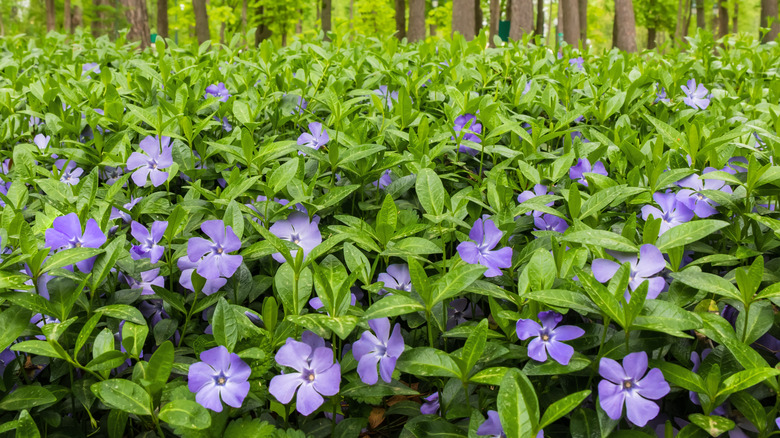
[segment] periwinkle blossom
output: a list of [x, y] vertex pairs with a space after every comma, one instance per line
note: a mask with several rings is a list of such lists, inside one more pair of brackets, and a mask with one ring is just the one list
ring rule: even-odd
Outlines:
[[165, 183], [169, 175], [168, 172], [160, 170], [168, 168], [173, 165], [172, 152], [172, 148], [169, 137], [164, 136], [160, 138], [156, 136], [147, 136], [140, 142], [139, 146], [146, 153], [133, 152], [127, 160], [127, 166], [129, 170], [135, 170], [132, 175], [133, 180], [137, 186], [142, 187], [146, 184], [147, 178], [151, 180], [153, 186], [157, 187]]
[[209, 99], [211, 96], [217, 99], [221, 102], [227, 102], [231, 95], [222, 81], [217, 84], [213, 84], [208, 86], [205, 90], [204, 99]]
[[488, 267], [487, 271], [484, 273], [485, 277], [494, 277], [502, 275], [501, 268], [507, 268], [511, 267], [512, 255], [512, 250], [509, 246], [494, 251], [504, 233], [498, 229], [493, 221], [487, 216], [476, 220], [469, 234], [470, 241], [462, 242], [458, 245], [457, 250], [462, 260], [470, 264], [478, 264]]
[[[324, 305], [320, 297], [313, 297], [315, 298], [310, 299], [308, 303], [314, 310], [318, 310], [323, 309]], [[350, 305], [355, 306], [357, 302], [357, 298], [355, 294], [354, 293], [350, 293]]]
[[577, 70], [579, 71], [583, 71], [584, 69], [584, 58], [580, 56], [580, 57], [573, 58], [569, 60], [569, 64]]
[[[263, 195], [259, 195], [253, 203], [243, 204], [254, 211], [263, 218], [265, 217], [266, 207], [265, 203], [270, 202], [267, 197]], [[293, 209], [303, 213], [308, 213], [307, 209], [302, 204], [298, 203], [294, 205], [289, 205], [290, 201], [286, 199], [274, 198], [273, 202], [282, 206], [288, 206], [288, 209]], [[271, 204], [268, 208], [269, 213], [273, 213], [276, 207]], [[251, 217], [252, 220], [258, 223], [262, 222], [261, 218]]]
[[458, 298], [450, 302], [448, 309], [447, 330], [450, 330], [458, 325], [467, 322], [473, 318], [482, 318], [483, 313], [479, 306], [471, 302], [466, 298]]
[[[54, 250], [61, 250], [79, 247], [94, 248], [100, 248], [106, 241], [106, 237], [95, 219], [89, 218], [83, 230], [77, 213], [70, 213], [54, 219], [53, 226], [45, 231], [45, 246]], [[91, 271], [96, 257], [92, 257], [76, 263], [76, 265], [80, 271], [86, 273]]]
[[689, 79], [686, 85], [681, 86], [682, 91], [685, 93], [686, 97], [683, 98], [683, 102], [691, 108], [704, 110], [709, 106], [710, 102], [707, 88], [701, 83], [697, 84], [695, 79]]
[[[280, 239], [289, 241], [297, 245], [302, 248], [304, 258], [318, 245], [322, 242], [322, 237], [318, 227], [319, 221], [319, 216], [314, 216], [310, 222], [307, 214], [295, 211], [290, 214], [286, 220], [281, 220], [274, 223], [268, 230]], [[279, 263], [285, 263], [285, 257], [280, 253], [275, 253], [271, 256]], [[291, 250], [290, 254], [294, 259], [297, 254], [298, 250]]]
[[[308, 125], [310, 133], [303, 133], [298, 137], [297, 142], [298, 145], [310, 148], [316, 150], [325, 145], [330, 141], [329, 136], [327, 132], [319, 122], [313, 122]], [[299, 151], [299, 155], [304, 153]]]
[[134, 220], [131, 224], [131, 234], [141, 245], [133, 245], [130, 251], [131, 259], [136, 260], [146, 258], [150, 258], [150, 263], [154, 264], [158, 262], [164, 253], [165, 248], [158, 244], [164, 235], [168, 225], [168, 221], [154, 221], [150, 228], [148, 229]]
[[[592, 271], [596, 280], [602, 283], [609, 282], [623, 263], [630, 263], [629, 286], [631, 291], [636, 290], [644, 281], [648, 281], [648, 287], [646, 299], [654, 299], [663, 291], [665, 284], [664, 278], [660, 276], [652, 277], [665, 269], [666, 263], [660, 250], [652, 244], [645, 244], [640, 247], [639, 260], [636, 254], [612, 251], [607, 252], [620, 262], [620, 264], [610, 260], [602, 259], [594, 259], [592, 265]], [[630, 301], [630, 293], [627, 289], [624, 295], [626, 301]]]
[[581, 328], [569, 325], [563, 326], [558, 326], [564, 317], [555, 311], [543, 311], [538, 314], [540, 324], [531, 319], [520, 319], [516, 324], [516, 332], [519, 339], [524, 340], [534, 337], [528, 345], [528, 356], [538, 362], [546, 362], [548, 354], [557, 362], [564, 366], [568, 365], [574, 352], [574, 348], [562, 342], [572, 340], [583, 336], [586, 332]]
[[420, 412], [424, 415], [433, 415], [437, 414], [440, 408], [439, 396], [439, 392], [435, 392], [430, 395], [422, 399], [426, 401], [424, 401], [420, 408]]
[[[702, 349], [701, 356], [698, 352], [694, 351], [691, 352], [690, 359], [693, 364], [691, 370], [693, 373], [697, 373], [700, 367], [702, 362], [713, 350], [709, 348]], [[689, 400], [696, 405], [701, 405], [700, 400], [697, 393], [693, 391], [689, 391]]]
[[231, 226], [226, 226], [222, 220], [208, 220], [201, 225], [201, 230], [212, 240], [196, 237], [188, 239], [187, 254], [191, 262], [198, 262], [197, 273], [207, 279], [215, 279], [220, 277], [231, 278], [244, 259], [241, 255], [234, 255], [228, 254], [241, 249], [241, 241], [234, 232]]
[[[30, 320], [30, 323], [35, 325], [39, 328], [42, 329], [44, 325], [52, 324], [56, 324], [61, 322], [60, 320], [54, 317], [46, 315], [42, 315], [41, 313], [35, 313]], [[45, 341], [47, 339], [45, 335], [36, 335], [37, 339]]]
[[50, 136], [46, 136], [42, 134], [38, 134], [34, 137], [33, 142], [41, 151], [45, 150], [48, 146], [51, 138]]
[[100, 175], [105, 181], [107, 185], [112, 185], [120, 179], [124, 174], [124, 169], [120, 166], [114, 167], [110, 166], [106, 166]]
[[477, 436], [487, 436], [493, 438], [506, 438], [506, 436], [497, 411], [489, 410], [487, 413], [488, 418], [479, 426], [476, 432]]
[[564, 233], [569, 227], [568, 223], [563, 219], [557, 216], [550, 214], [545, 214], [534, 218], [534, 225], [538, 231], [552, 231], [560, 233]]
[[[481, 143], [481, 139], [477, 135], [482, 133], [482, 124], [478, 122], [475, 115], [471, 114], [463, 114], [455, 119], [453, 128], [456, 134], [461, 140], [470, 141], [476, 143]], [[473, 156], [477, 155], [478, 151], [463, 144], [459, 144], [459, 151]]]
[[[518, 195], [517, 202], [521, 204], [535, 197], [547, 195], [553, 195], [553, 193], [548, 191], [548, 186], [540, 184], [536, 184], [533, 189], [533, 191], [529, 190], [524, 191]], [[527, 216], [532, 214], [536, 217], [541, 216], [543, 212], [534, 210], [525, 213]], [[544, 205], [551, 208], [554, 204], [554, 202], [550, 202]]]
[[704, 177], [707, 173], [717, 170], [713, 168], [709, 167], [704, 169], [702, 176], [694, 174], [680, 180], [677, 184], [684, 188], [677, 193], [676, 199], [695, 213], [697, 217], [704, 218], [717, 214], [717, 210], [713, 207], [720, 205], [718, 203], [698, 192], [705, 190], [719, 191], [729, 194], [733, 193], [732, 189], [724, 181], [713, 179], [705, 179]]
[[389, 92], [387, 85], [382, 85], [377, 89], [373, 90], [373, 93], [377, 95], [388, 110], [392, 111], [395, 103], [397, 103], [399, 94], [398, 91]]
[[141, 279], [137, 280], [120, 272], [119, 277], [127, 283], [130, 289], [142, 289], [142, 295], [151, 295], [156, 294], [152, 287], [153, 286], [164, 287], [164, 278], [159, 275], [160, 269], [156, 268], [142, 272], [141, 273]]
[[528, 80], [525, 85], [524, 89], [521, 95], [523, 95], [523, 96], [529, 92], [531, 88], [532, 84], [532, 80]]
[[394, 326], [391, 335], [391, 324], [389, 318], [371, 319], [368, 324], [374, 333], [367, 331], [363, 332], [360, 339], [353, 343], [352, 350], [354, 358], [358, 361], [357, 372], [364, 384], [373, 385], [378, 381], [377, 366], [379, 364], [379, 374], [385, 383], [390, 383], [397, 360], [404, 350], [404, 340], [402, 336], [400, 324]]
[[671, 101], [670, 100], [667, 96], [667, 92], [665, 88], [661, 86], [661, 88], [656, 94], [656, 99], [654, 100], [654, 104], [661, 102], [669, 103]]
[[232, 131], [233, 127], [230, 123], [227, 116], [224, 117], [220, 119], [219, 117], [215, 115], [213, 119], [222, 124], [223, 131], [228, 132], [228, 133]]
[[[394, 264], [388, 265], [386, 272], [379, 274], [377, 280], [383, 282], [385, 287], [392, 289], [411, 292], [412, 286], [409, 268], [407, 264], [403, 263], [401, 264]], [[383, 295], [390, 292], [384, 288], [379, 291], [379, 295]]]
[[653, 400], [659, 400], [670, 392], [670, 386], [665, 380], [663, 374], [660, 369], [654, 368], [645, 374], [648, 367], [648, 357], [646, 352], [642, 351], [629, 354], [624, 357], [622, 367], [617, 361], [605, 357], [601, 358], [599, 365], [599, 373], [605, 380], [600, 381], [598, 387], [600, 405], [610, 419], [619, 420], [622, 416], [624, 403], [628, 421], [640, 427], [644, 427], [647, 423], [658, 415], [660, 408]]
[[0, 375], [3, 375], [7, 366], [9, 366], [17, 357], [14, 351], [10, 350], [10, 348], [7, 348], [0, 353]]
[[391, 170], [387, 168], [381, 175], [379, 179], [371, 183], [373, 186], [379, 189], [384, 189], [392, 183]]
[[196, 401], [202, 406], [218, 413], [223, 410], [222, 402], [234, 408], [240, 408], [250, 389], [249, 379], [252, 370], [237, 354], [229, 353], [226, 347], [218, 346], [200, 353], [201, 362], [190, 365], [188, 372], [188, 387], [191, 392], [196, 393]]
[[734, 175], [741, 173], [747, 172], [748, 160], [744, 157], [740, 156], [736, 156], [729, 159], [727, 163], [721, 171]]
[[145, 300], [138, 304], [138, 308], [141, 312], [144, 317], [150, 320], [152, 328], [163, 319], [169, 318], [169, 316], [165, 310], [164, 311], [163, 300]]
[[[112, 207], [112, 211], [109, 218], [111, 220], [118, 219], [122, 219], [124, 223], [129, 223], [132, 219], [130, 214], [116, 208], [117, 207]], [[134, 206], [138, 204], [144, 197], [135, 198], [131, 196], [130, 200], [131, 201], [123, 205], [123, 208], [128, 211], [132, 210]]]
[[591, 164], [587, 158], [579, 158], [576, 165], [570, 168], [569, 175], [572, 180], [574, 180], [587, 187], [588, 183], [584, 176], [585, 173], [594, 173], [606, 176], [608, 175], [604, 165], [601, 161], [596, 161], [591, 167]]
[[690, 221], [694, 216], [694, 212], [685, 205], [677, 200], [675, 194], [670, 192], [665, 193], [659, 192], [653, 193], [653, 198], [660, 208], [650, 205], [643, 206], [641, 210], [643, 220], [647, 221], [651, 216], [657, 219], [661, 219], [660, 234], [664, 234], [668, 230], [681, 224]]
[[97, 74], [101, 74], [101, 70], [100, 65], [94, 62], [89, 62], [91, 63], [86, 63], [82, 65], [82, 71], [84, 74], [88, 74], [93, 72]]
[[333, 350], [324, 346], [313, 347], [307, 343], [288, 338], [284, 346], [280, 348], [275, 357], [276, 362], [280, 365], [292, 368], [297, 371], [279, 375], [273, 377], [269, 384], [269, 392], [282, 404], [290, 403], [297, 390], [296, 410], [304, 416], [308, 416], [321, 406], [324, 402], [323, 396], [335, 396], [339, 391], [341, 379], [341, 368], [338, 362], [334, 361]]
[[[200, 264], [201, 260], [194, 262], [190, 261], [189, 257], [185, 255], [177, 260], [177, 267], [180, 269], [181, 273], [179, 280], [179, 284], [186, 289], [194, 292], [194, 287], [192, 283], [192, 273], [196, 271]], [[220, 290], [227, 282], [226, 278], [218, 277], [217, 278], [205, 279], [206, 281], [201, 291], [206, 295], [210, 295]]]
[[76, 185], [80, 182], [80, 177], [83, 173], [83, 169], [77, 167], [77, 162], [71, 161], [64, 159], [60, 159], [55, 161], [54, 165], [58, 170], [60, 177], [60, 181], [66, 184], [71, 185]]

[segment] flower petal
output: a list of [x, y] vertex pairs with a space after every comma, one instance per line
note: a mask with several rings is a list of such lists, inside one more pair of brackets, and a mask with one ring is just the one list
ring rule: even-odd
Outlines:
[[271, 379], [268, 390], [281, 404], [288, 404], [292, 399], [295, 394], [295, 392], [304, 381], [300, 373], [293, 373], [289, 374], [277, 375]]

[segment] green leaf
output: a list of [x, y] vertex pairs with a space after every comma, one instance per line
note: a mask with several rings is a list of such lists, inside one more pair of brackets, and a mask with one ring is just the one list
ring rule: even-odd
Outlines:
[[707, 220], [696, 220], [676, 226], [668, 230], [657, 239], [656, 245], [660, 251], [665, 252], [671, 249], [689, 244], [699, 240], [723, 228], [727, 227], [730, 223], [723, 221], [705, 219]]
[[167, 340], [160, 345], [149, 360], [149, 365], [145, 368], [146, 372], [145, 378], [149, 383], [144, 385], [150, 387], [155, 384], [161, 389], [167, 382], [172, 370], [174, 361], [174, 347], [172, 343]]
[[27, 353], [61, 359], [65, 358], [47, 342], [39, 340], [30, 340], [18, 343], [11, 346], [11, 351], [18, 351]]
[[445, 193], [443, 185], [438, 175], [432, 170], [428, 168], [422, 168], [418, 174], [415, 185], [415, 189], [417, 193], [419, 202], [427, 213], [433, 215], [441, 215], [444, 211], [444, 201]]
[[476, 327], [472, 329], [472, 332], [467, 339], [461, 351], [460, 360], [461, 358], [461, 380], [468, 381], [468, 376], [475, 365], [482, 355], [484, 351], [487, 339], [488, 324], [488, 320], [483, 318]]
[[224, 346], [231, 352], [232, 352], [238, 339], [238, 324], [235, 315], [227, 301], [223, 298], [219, 298], [216, 308], [212, 317], [212, 327], [214, 338], [218, 345]]
[[388, 397], [404, 395], [419, 395], [418, 392], [403, 384], [394, 380], [390, 383], [386, 383], [380, 380], [376, 384], [368, 385], [358, 380], [341, 387], [340, 395], [346, 397], [358, 397], [362, 398], [377, 397]]
[[580, 292], [571, 291], [559, 289], [547, 289], [523, 294], [522, 297], [530, 300], [539, 302], [552, 307], [572, 309], [581, 314], [596, 313], [600, 313], [600, 311], [587, 296]]
[[298, 170], [298, 158], [293, 158], [274, 170], [268, 178], [267, 185], [272, 189], [273, 193], [277, 193], [286, 187], [289, 182], [294, 178]]
[[148, 393], [139, 385], [131, 381], [123, 379], [110, 379], [93, 384], [91, 387], [92, 392], [105, 404], [109, 407], [115, 409], [119, 409], [135, 415], [151, 415], [151, 399]]
[[12, 411], [16, 411], [24, 409], [30, 409], [37, 406], [53, 403], [58, 400], [50, 391], [43, 387], [39, 386], [26, 385], [21, 387], [6, 395], [0, 402], [0, 410]]
[[127, 360], [128, 356], [124, 353], [117, 350], [111, 350], [103, 353], [96, 357], [84, 366], [91, 371], [104, 371], [111, 370], [120, 366]]
[[136, 324], [145, 325], [146, 321], [140, 311], [134, 307], [123, 304], [113, 304], [96, 309], [94, 312], [121, 320], [125, 320]]
[[493, 386], [499, 386], [503, 380], [504, 376], [510, 368], [506, 367], [491, 367], [479, 371], [469, 378], [469, 381], [473, 383], [485, 384]]
[[72, 265], [95, 256], [104, 252], [104, 250], [99, 248], [76, 247], [56, 252], [50, 257], [42, 267], [41, 273], [45, 273], [54, 269]]
[[551, 404], [544, 413], [540, 422], [537, 430], [541, 430], [552, 423], [566, 415], [581, 404], [591, 393], [591, 390], [585, 390], [567, 396]]
[[427, 304], [429, 310], [436, 304], [446, 299], [454, 297], [460, 293], [475, 281], [483, 276], [486, 269], [483, 265], [462, 264], [450, 270], [435, 282], [430, 299]]
[[604, 315], [610, 318], [622, 326], [623, 324], [622, 318], [623, 312], [617, 299], [609, 292], [607, 288], [596, 280], [593, 275], [578, 268], [574, 269], [584, 288], [592, 300]]
[[525, 269], [527, 273], [530, 289], [534, 291], [549, 289], [553, 284], [558, 275], [557, 267], [554, 259], [550, 251], [540, 248], [533, 252]]
[[634, 319], [631, 327], [634, 327], [666, 333], [676, 336], [689, 337], [684, 331], [699, 329], [702, 325], [701, 318], [696, 314], [685, 310], [668, 301], [658, 300], [647, 300], [644, 304], [644, 309], [642, 314]]
[[0, 327], [3, 327], [0, 331], [0, 351], [3, 351], [16, 340], [28, 325], [32, 314], [29, 310], [23, 309], [16, 306], [11, 306], [1, 313], [0, 314]]
[[707, 393], [704, 380], [699, 375], [688, 369], [679, 365], [670, 362], [652, 360], [650, 366], [659, 368], [662, 372], [665, 380], [672, 384], [693, 392], [705, 394]]
[[523, 368], [523, 372], [528, 376], [549, 375], [561, 375], [579, 371], [588, 367], [591, 363], [590, 359], [576, 352], [567, 365], [563, 365], [550, 358], [545, 362], [538, 362], [530, 359]]
[[344, 315], [337, 317], [333, 317], [323, 314], [306, 314], [304, 315], [291, 315], [285, 319], [301, 327], [313, 331], [323, 337], [327, 337], [329, 331], [333, 331], [338, 336], [342, 339], [346, 339], [360, 320], [357, 316], [349, 315]]
[[148, 326], [145, 324], [137, 324], [126, 321], [122, 328], [122, 344], [128, 353], [137, 358], [142, 354], [143, 347], [149, 332]]
[[40, 438], [41, 436], [39, 431], [35, 422], [27, 410], [22, 410], [20, 414], [16, 428], [15, 438]]
[[730, 419], [718, 416], [708, 416], [701, 414], [692, 414], [688, 416], [690, 421], [708, 433], [713, 437], [717, 437], [734, 428], [736, 424]]
[[739, 391], [746, 389], [763, 382], [769, 378], [780, 374], [780, 370], [773, 368], [756, 368], [740, 371], [731, 375], [721, 382], [716, 398], [719, 399]]
[[633, 187], [628, 187], [623, 184], [618, 186], [610, 187], [595, 193], [582, 204], [581, 210], [579, 215], [579, 219], [584, 219], [592, 215], [600, 213], [607, 206], [621, 201], [631, 196], [644, 192], [645, 188]]
[[712, 274], [701, 272], [698, 267], [692, 267], [682, 271], [671, 274], [674, 279], [681, 282], [686, 285], [708, 293], [713, 293], [728, 298], [732, 298], [741, 302], [742, 297], [738, 290], [732, 283], [720, 276]]
[[377, 301], [364, 313], [363, 318], [365, 320], [398, 316], [419, 311], [424, 311], [425, 307], [417, 301], [411, 298], [397, 294], [388, 295]]
[[174, 427], [196, 430], [202, 430], [211, 426], [211, 417], [208, 410], [196, 402], [189, 400], [180, 399], [171, 401], [162, 407], [159, 413], [159, 418], [170, 425]]
[[498, 393], [497, 408], [507, 438], [524, 438], [533, 437], [538, 428], [540, 414], [538, 400], [532, 384], [525, 374], [517, 369], [510, 369], [504, 376]]
[[377, 216], [375, 228], [380, 241], [384, 246], [393, 237], [397, 226], [398, 212], [396, 205], [392, 197], [388, 195], [386, 195], [381, 208]]
[[460, 374], [459, 368], [453, 359], [446, 353], [437, 349], [426, 347], [419, 347], [404, 351], [397, 363], [397, 369], [403, 372], [421, 376], [429, 376], [452, 377], [459, 378]]
[[274, 277], [274, 283], [279, 299], [282, 304], [285, 315], [296, 315], [300, 314], [310, 295], [313, 287], [313, 277], [310, 269], [306, 268], [302, 270], [299, 277], [297, 294], [294, 290], [294, 273], [293, 269], [289, 263], [284, 263], [278, 269]]
[[640, 250], [632, 242], [620, 235], [615, 233], [603, 230], [584, 230], [565, 235], [561, 241], [576, 243], [591, 245], [616, 251], [636, 253]]

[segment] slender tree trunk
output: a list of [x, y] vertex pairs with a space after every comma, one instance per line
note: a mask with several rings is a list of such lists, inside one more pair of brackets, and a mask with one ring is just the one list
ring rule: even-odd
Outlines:
[[494, 38], [498, 33], [499, 24], [501, 12], [501, 4], [500, 0], [490, 0], [489, 9], [490, 7], [489, 30], [489, 43], [490, 47], [495, 47]]
[[772, 21], [771, 27], [768, 33], [764, 35], [762, 42], [774, 41], [777, 37], [780, 30], [780, 20], [778, 17], [778, 0], [761, 0], [761, 6], [760, 27], [765, 28], [770, 27], [769, 21]]
[[125, 9], [125, 15], [130, 25], [130, 30], [127, 35], [127, 40], [138, 41], [142, 44], [140, 46], [142, 50], [150, 45], [150, 33], [148, 19], [147, 5], [145, 0], [123, 0], [123, 5]]
[[74, 30], [78, 28], [83, 26], [83, 16], [82, 9], [77, 6], [72, 7], [71, 20], [72, 29]]
[[545, 25], [544, 18], [544, 0], [537, 0], [537, 11], [536, 22], [535, 35], [544, 36], [544, 23]]
[[579, 0], [560, 0], [559, 7], [561, 7], [563, 15], [563, 22], [564, 40], [571, 45], [577, 47], [580, 36], [580, 27]]
[[719, 10], [718, 14], [719, 24], [719, 37], [722, 37], [729, 33], [729, 20], [727, 4], [726, 0], [719, 0]]
[[193, 0], [193, 7], [195, 18], [195, 28], [198, 41], [200, 45], [211, 39], [208, 19], [208, 15], [205, 0]]
[[533, 0], [511, 0], [511, 5], [510, 28], [509, 37], [517, 42], [522, 38], [522, 34], [533, 32]]
[[93, 8], [95, 12], [97, 19], [92, 21], [91, 26], [91, 32], [94, 38], [98, 38], [100, 36], [105, 33], [105, 24], [107, 21], [107, 17], [105, 12], [101, 8], [104, 4], [104, 0], [92, 0]]
[[72, 19], [71, 0], [64, 0], [63, 23], [63, 28], [65, 33], [73, 33], [72, 23]]
[[406, 4], [405, 0], [395, 0], [395, 16], [396, 32], [396, 36], [399, 40], [403, 40], [406, 36], [406, 23], [405, 14]]
[[54, 31], [56, 27], [56, 15], [55, 4], [54, 0], [46, 0], [46, 10], [47, 28], [47, 32]]
[[224, 45], [225, 43], [225, 37], [226, 23], [223, 21], [220, 26], [220, 44]]
[[684, 0], [678, 0], [678, 6], [676, 22], [675, 35], [675, 41], [681, 41], [683, 36], [684, 15], [683, 12], [683, 4]]
[[321, 9], [321, 24], [323, 32], [325, 35], [325, 40], [329, 40], [326, 34], [331, 31], [332, 27], [331, 19], [332, 5], [332, 0], [322, 0]]
[[413, 42], [423, 40], [425, 39], [426, 0], [409, 0], [409, 18], [408, 41]]
[[739, 2], [735, 0], [734, 5], [734, 10], [733, 19], [732, 17], [733, 22], [732, 33], [736, 34], [737, 32], [738, 34], [738, 6]]
[[651, 50], [655, 48], [657, 44], [656, 43], [656, 38], [657, 29], [654, 27], [649, 27], [648, 30], [648, 37], [647, 48]]
[[696, 9], [697, 27], [702, 29], [706, 29], [705, 13], [704, 0], [696, 0]]
[[296, 34], [300, 34], [302, 33], [303, 25], [303, 20], [302, 22], [303, 16], [303, 10], [304, 9], [300, 8], [298, 9], [299, 19], [296, 24]]
[[[168, 7], [168, 0], [157, 0], [157, 34], [159, 37], [168, 38], [169, 32]], [[246, 11], [244, 9], [243, 13], [244, 13], [243, 19], [245, 20], [245, 15]], [[244, 7], [246, 4], [244, 2]]]
[[580, 38], [583, 44], [583, 47], [586, 47], [587, 37], [587, 30], [588, 26], [587, 11], [588, 0], [579, 0], [578, 3], [579, 12], [580, 34]]
[[475, 36], [476, 21], [474, 0], [453, 0], [453, 6], [452, 29], [453, 34], [457, 32], [464, 36], [468, 40], [472, 40]]
[[483, 26], [483, 14], [481, 6], [481, 0], [474, 0], [474, 9], [475, 23], [474, 32], [475, 36], [479, 34]]
[[692, 0], [687, 0], [685, 8], [686, 13], [686, 17], [684, 21], [683, 30], [683, 37], [687, 37], [690, 29], [690, 25], [693, 12], [693, 5]]
[[[552, 0], [549, 0], [549, 12], [547, 38], [546, 44], [550, 47], [551, 43], [550, 38], [554, 31], [553, 26]], [[562, 20], [559, 19], [558, 25], [562, 28]], [[561, 17], [560, 12], [558, 14], [559, 18]], [[556, 43], [557, 45], [557, 38]]]
[[632, 0], [615, 0], [615, 16], [613, 24], [613, 47], [629, 52], [637, 52], [636, 40], [635, 19]]
[[268, 27], [264, 18], [264, 7], [260, 5], [255, 13], [261, 18], [260, 23], [257, 27], [255, 33], [255, 45], [257, 46], [267, 39], [271, 37], [272, 31]]
[[241, 24], [242, 34], [246, 34], [247, 30], [248, 22], [248, 0], [242, 0]]

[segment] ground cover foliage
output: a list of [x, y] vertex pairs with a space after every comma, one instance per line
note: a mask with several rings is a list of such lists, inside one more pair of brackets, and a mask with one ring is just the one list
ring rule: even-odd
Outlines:
[[768, 436], [777, 432], [778, 272], [777, 202], [780, 169], [772, 163], [780, 145], [778, 46], [731, 38], [718, 45], [701, 32], [684, 53], [580, 53], [567, 46], [559, 53], [527, 43], [487, 49], [484, 39], [410, 45], [364, 38], [296, 42], [279, 51], [269, 43], [243, 51], [237, 39], [225, 47], [156, 47], [141, 54], [120, 42], [83, 36], [70, 45], [54, 33], [42, 41], [19, 37], [0, 40], [0, 139], [2, 146], [0, 301], [0, 434], [20, 436], [373, 436], [484, 435], [518, 437]]

